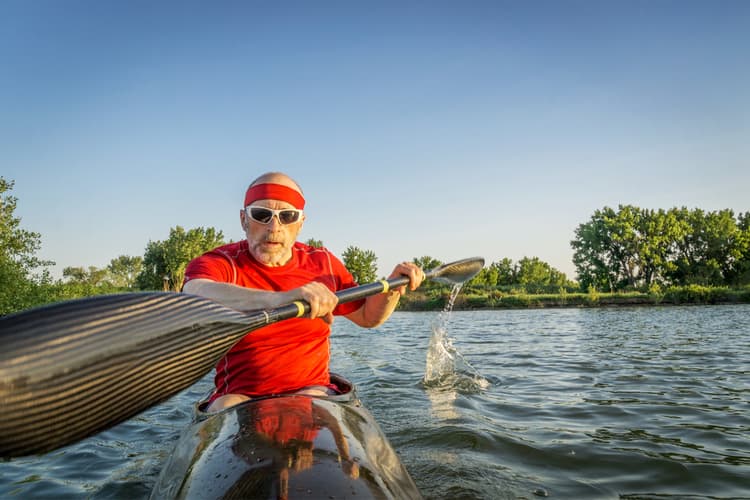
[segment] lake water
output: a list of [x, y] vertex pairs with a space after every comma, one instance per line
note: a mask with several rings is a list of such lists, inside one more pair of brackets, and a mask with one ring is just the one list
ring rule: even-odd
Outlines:
[[[444, 345], [457, 351], [454, 371], [424, 385], [425, 361], [437, 314], [397, 312], [385, 326], [373, 331], [359, 329], [340, 317], [333, 327], [332, 368], [357, 383], [361, 400], [375, 416], [425, 497], [438, 499], [567, 498], [750, 498], [750, 305], [488, 311], [454, 312], [446, 323]], [[146, 498], [171, 447], [190, 418], [192, 402], [211, 387], [208, 377], [169, 401], [93, 438], [47, 455], [0, 463], [0, 498]]]

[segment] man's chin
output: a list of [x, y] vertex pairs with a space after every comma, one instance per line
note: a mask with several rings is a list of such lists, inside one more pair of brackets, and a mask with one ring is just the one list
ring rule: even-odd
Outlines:
[[263, 264], [272, 266], [277, 265], [283, 265], [290, 257], [290, 256], [283, 246], [279, 244], [271, 245], [263, 244], [258, 246], [253, 254], [256, 260]]

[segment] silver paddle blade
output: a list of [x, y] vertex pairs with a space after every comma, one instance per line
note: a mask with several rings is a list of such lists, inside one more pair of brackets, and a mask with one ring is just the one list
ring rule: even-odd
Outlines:
[[426, 277], [439, 282], [453, 285], [463, 283], [474, 277], [484, 266], [485, 260], [481, 257], [473, 257], [442, 265], [432, 270], [425, 272]]

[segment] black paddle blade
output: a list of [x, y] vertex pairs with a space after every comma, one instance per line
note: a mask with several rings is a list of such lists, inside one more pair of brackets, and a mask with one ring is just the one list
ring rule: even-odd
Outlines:
[[253, 315], [245, 315], [204, 298], [178, 293], [136, 293], [95, 297], [59, 303], [0, 318], [0, 457], [7, 458], [43, 453], [70, 444], [119, 423], [164, 400], [194, 383], [210, 371], [227, 350], [248, 332], [267, 323], [268, 315], [262, 311]]

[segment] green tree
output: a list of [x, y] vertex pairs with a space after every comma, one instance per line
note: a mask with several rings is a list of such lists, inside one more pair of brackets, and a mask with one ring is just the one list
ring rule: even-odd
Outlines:
[[497, 274], [496, 285], [501, 286], [508, 286], [518, 284], [517, 274], [518, 270], [516, 265], [514, 265], [512, 259], [504, 258], [501, 260], [493, 263], [488, 267]]
[[485, 274], [484, 281], [488, 287], [497, 287], [500, 275], [499, 272], [499, 267], [493, 263], [488, 266], [484, 267], [480, 272]]
[[88, 285], [92, 287], [96, 287], [108, 282], [107, 277], [107, 269], [100, 269], [94, 266], [89, 266], [87, 270], [82, 267], [67, 267], [63, 269], [63, 277], [67, 279], [69, 283]]
[[579, 225], [575, 231], [575, 238], [570, 242], [574, 251], [573, 262], [576, 268], [581, 289], [585, 291], [591, 288], [599, 290], [614, 290], [615, 284], [619, 281], [620, 267], [619, 250], [613, 240], [609, 222], [615, 215], [614, 211], [608, 206], [601, 210], [597, 210], [588, 222]]
[[686, 223], [677, 216], [675, 210], [667, 210], [659, 209], [658, 211], [650, 210], [643, 210], [639, 223], [639, 231], [642, 236], [642, 242], [640, 248], [640, 263], [642, 280], [644, 289], [649, 289], [652, 284], [663, 284], [667, 278], [675, 269], [673, 258], [675, 243], [685, 235], [689, 229]]
[[743, 254], [743, 235], [732, 210], [725, 209], [707, 213], [704, 237], [706, 244], [706, 249], [704, 260], [709, 271], [711, 277], [705, 284], [718, 286], [735, 284], [737, 275], [740, 271]]
[[590, 288], [615, 290], [630, 287], [648, 288], [655, 284], [667, 284], [686, 285], [695, 284], [712, 286], [735, 285], [746, 282], [749, 268], [747, 256], [750, 238], [746, 229], [746, 216], [735, 217], [731, 209], [709, 212], [697, 209], [646, 210], [631, 206], [621, 206], [615, 211], [607, 207], [596, 211], [589, 222], [578, 226], [575, 239], [570, 243], [574, 249], [574, 260], [583, 290]]
[[484, 267], [472, 278], [466, 283], [467, 286], [482, 287], [494, 287], [497, 281], [496, 278], [496, 273], [492, 272], [491, 268], [487, 267]]
[[443, 262], [430, 256], [423, 256], [421, 257], [416, 257], [411, 261], [417, 265], [425, 271], [431, 270], [443, 265]]
[[320, 248], [324, 247], [322, 240], [318, 240], [313, 238], [311, 238], [304, 242], [311, 247]]
[[617, 287], [622, 288], [626, 286], [635, 287], [637, 283], [639, 270], [638, 257], [640, 239], [637, 229], [640, 219], [640, 212], [638, 208], [629, 205], [625, 206], [620, 205], [617, 212], [605, 218], [610, 234], [610, 240], [612, 255], [616, 261], [619, 272]]
[[141, 271], [136, 278], [136, 287], [141, 290], [158, 290], [163, 289], [165, 283], [169, 284], [169, 271], [167, 267], [165, 252], [165, 244], [161, 241], [148, 241], [143, 258], [143, 266]]
[[136, 281], [136, 277], [141, 273], [143, 266], [143, 257], [139, 256], [131, 256], [121, 255], [116, 258], [111, 260], [107, 268], [109, 275], [109, 279], [112, 284], [117, 287], [130, 289], [134, 287]]
[[64, 281], [59, 280], [55, 283], [45, 287], [45, 291], [50, 301], [63, 300], [105, 294], [121, 292], [123, 288], [118, 288], [110, 281], [108, 270], [90, 266], [87, 268], [70, 266], [63, 269], [63, 275]]
[[342, 255], [342, 260], [345, 266], [354, 277], [355, 281], [360, 284], [370, 283], [377, 279], [377, 258], [373, 252], [369, 250], [362, 250], [355, 246], [349, 246]]
[[[413, 258], [412, 262], [417, 265], [425, 271], [428, 271], [436, 268], [442, 265], [443, 262], [430, 256], [422, 256]], [[427, 290], [441, 288], [445, 286], [435, 281], [431, 280], [426, 280], [422, 286], [421, 284], [421, 290]]]
[[582, 290], [593, 287], [599, 290], [614, 290], [637, 286], [653, 276], [654, 268], [643, 258], [647, 252], [644, 246], [647, 237], [643, 230], [649, 227], [645, 222], [648, 216], [640, 208], [629, 205], [620, 205], [616, 211], [608, 207], [596, 211], [589, 222], [578, 226], [575, 232], [575, 239], [570, 243], [574, 250], [574, 260]]
[[168, 240], [148, 242], [142, 263], [142, 269], [136, 279], [136, 284], [139, 289], [146, 290], [158, 290], [166, 288], [178, 292], [181, 289], [186, 267], [191, 260], [212, 249], [224, 244], [223, 233], [213, 228], [196, 228], [186, 231], [180, 226], [170, 229]]
[[737, 225], [740, 232], [737, 242], [737, 246], [740, 254], [740, 258], [737, 264], [735, 274], [732, 276], [733, 284], [737, 286], [750, 284], [750, 212], [738, 214], [737, 221]]
[[519, 261], [517, 275], [518, 284], [522, 285], [529, 293], [537, 293], [545, 291], [557, 291], [561, 287], [565, 287], [568, 281], [566, 275], [551, 266], [537, 257], [525, 257]]
[[686, 231], [675, 240], [673, 263], [670, 276], [675, 284], [684, 285], [692, 284], [707, 285], [724, 285], [737, 284], [745, 271], [745, 261], [747, 241], [742, 216], [736, 221], [732, 210], [724, 210], [712, 212], [705, 212], [700, 209], [689, 210], [684, 207], [680, 209], [674, 209], [675, 216], [686, 227]]
[[14, 183], [0, 176], [0, 284], [0, 315], [24, 309], [43, 302], [44, 298], [41, 294], [39, 288], [51, 281], [45, 267], [55, 263], [38, 259], [35, 254], [41, 248], [41, 238], [39, 233], [29, 231], [21, 228], [21, 219], [14, 214], [17, 207], [17, 198], [7, 194], [14, 188]]

